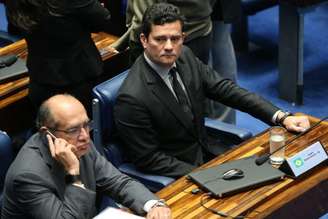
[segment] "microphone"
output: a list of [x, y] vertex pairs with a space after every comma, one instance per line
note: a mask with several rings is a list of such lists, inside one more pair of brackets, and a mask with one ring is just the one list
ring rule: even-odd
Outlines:
[[13, 64], [17, 61], [18, 57], [15, 55], [6, 55], [8, 56], [4, 56], [0, 57], [0, 68], [7, 67], [11, 66]]
[[255, 160], [256, 165], [261, 165], [267, 161], [270, 157], [272, 155], [278, 151], [286, 147], [290, 144], [295, 140], [300, 137], [304, 135], [316, 127], [323, 121], [327, 119], [328, 119], [328, 116], [322, 119], [309, 128], [303, 132], [297, 135], [292, 138], [284, 145], [283, 145], [272, 152], [271, 153], [267, 153], [259, 157]]

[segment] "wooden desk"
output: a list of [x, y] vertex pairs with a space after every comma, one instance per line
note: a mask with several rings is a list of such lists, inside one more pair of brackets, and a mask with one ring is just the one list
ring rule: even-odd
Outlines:
[[279, 73], [279, 97], [293, 103], [299, 104], [303, 104], [303, 46], [304, 18], [304, 14], [314, 9], [322, 3], [327, 3], [327, 0], [281, 0], [279, 3], [279, 53], [278, 57]]
[[[7, 107], [7, 106], [20, 100], [27, 96], [28, 92], [27, 88], [29, 80], [27, 73], [25, 77], [12, 81], [5, 83], [0, 84], [0, 109]], [[108, 60], [116, 54], [114, 51], [106, 47], [111, 44], [118, 39], [118, 37], [108, 34], [100, 32], [102, 33], [92, 34], [94, 42], [95, 40], [96, 45], [100, 52], [104, 61]], [[0, 49], [0, 55], [15, 54], [24, 59], [26, 59], [27, 55], [27, 46], [24, 39], [10, 45]]]
[[[206, 206], [211, 207], [234, 216], [247, 214], [248, 218], [319, 218], [314, 216], [323, 215], [328, 209], [328, 198], [327, 194], [328, 188], [328, 169], [327, 165], [321, 165], [296, 179], [286, 178], [281, 181], [224, 198], [220, 199], [206, 199]], [[198, 187], [187, 179], [183, 177], [157, 193], [157, 195], [165, 200], [171, 208], [173, 213], [173, 218], [207, 218], [222, 218], [208, 211], [200, 205], [201, 198], [205, 194], [198, 194], [194, 195], [190, 193], [191, 190]], [[245, 142], [237, 148], [222, 155], [199, 168], [204, 168], [214, 166], [230, 160], [234, 160], [249, 156], [256, 154], [262, 154], [268, 152], [269, 148], [268, 140], [269, 136], [268, 132], [266, 131]], [[294, 141], [286, 150], [287, 157], [293, 154], [319, 139], [328, 150], [328, 123], [324, 122], [306, 135]], [[302, 209], [295, 205], [302, 196], [308, 197], [312, 194], [316, 194], [317, 198], [312, 198], [308, 198], [306, 205], [302, 204]], [[326, 199], [312, 207], [312, 205], [316, 199]], [[284, 207], [289, 205], [293, 211], [285, 210]], [[295, 217], [295, 215], [287, 215], [297, 212], [299, 217]], [[318, 120], [314, 118], [311, 118], [311, 123]], [[322, 212], [315, 212], [319, 208]], [[293, 135], [288, 134], [288, 139]], [[313, 191], [313, 189], [319, 189], [319, 191]]]

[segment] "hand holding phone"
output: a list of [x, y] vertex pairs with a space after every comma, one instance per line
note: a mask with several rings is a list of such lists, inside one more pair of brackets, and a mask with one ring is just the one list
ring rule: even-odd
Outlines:
[[79, 161], [77, 157], [73, 151], [76, 150], [74, 145], [70, 144], [66, 140], [61, 138], [57, 138], [54, 134], [47, 129], [45, 131], [48, 141], [49, 147], [52, 157], [62, 164], [67, 172], [73, 175], [78, 175], [79, 173]]

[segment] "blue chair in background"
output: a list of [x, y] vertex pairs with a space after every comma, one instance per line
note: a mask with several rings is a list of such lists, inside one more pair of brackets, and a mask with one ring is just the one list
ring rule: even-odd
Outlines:
[[[138, 171], [134, 164], [125, 161], [123, 152], [119, 146], [120, 142], [114, 142], [114, 135], [117, 139], [113, 115], [113, 109], [120, 86], [128, 74], [128, 70], [96, 86], [93, 90], [93, 117], [94, 123], [93, 138], [95, 145], [99, 151], [105, 155], [107, 159], [113, 163], [120, 171], [136, 179], [137, 179], [152, 191], [155, 192], [172, 183], [175, 179], [168, 177], [148, 174]], [[205, 121], [208, 131], [211, 135], [220, 136], [224, 136], [225, 139], [230, 139], [233, 144], [237, 144], [253, 136], [250, 132], [244, 129], [240, 129], [232, 125], [224, 123], [219, 121], [206, 118]]]
[[2, 207], [3, 191], [3, 190], [5, 179], [6, 174], [9, 167], [12, 161], [13, 161], [14, 155], [11, 145], [11, 140], [9, 136], [4, 132], [0, 130], [0, 163], [1, 161], [0, 168], [0, 211]]
[[[3, 27], [1, 28], [0, 33], [0, 47], [4, 47], [13, 43], [23, 38], [22, 37], [22, 36], [15, 35], [11, 32], [10, 31], [14, 28], [11, 28], [8, 30], [9, 25], [11, 26], [9, 27], [14, 27], [11, 25], [9, 23], [7, 28]], [[7, 22], [7, 18], [5, 14], [5, 5], [2, 3], [4, 2], [0, 0], [1, 4], [0, 2], [0, 18], [3, 22], [3, 24], [6, 24]], [[15, 30], [13, 31], [16, 31], [16, 27]]]
[[328, 213], [324, 214], [326, 215], [322, 215], [319, 219], [328, 219]]
[[234, 23], [232, 26], [232, 38], [234, 46], [237, 51], [248, 51], [249, 46], [248, 45], [249, 41], [248, 32], [248, 16], [250, 16], [254, 15], [259, 12], [277, 5], [278, 4], [278, 0], [241, 0], [242, 12], [241, 18], [239, 22]]

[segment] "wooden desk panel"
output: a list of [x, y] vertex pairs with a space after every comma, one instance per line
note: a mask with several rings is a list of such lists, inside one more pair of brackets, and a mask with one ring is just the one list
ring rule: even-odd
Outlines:
[[[321, 165], [296, 179], [286, 178], [284, 180], [255, 189], [219, 199], [211, 199], [206, 200], [206, 206], [210, 207], [229, 214], [235, 216], [246, 214], [252, 218], [264, 218], [270, 215], [293, 200], [301, 196], [306, 192], [320, 184], [322, 184], [327, 187], [328, 171], [327, 166]], [[198, 194], [194, 195], [189, 192], [193, 189], [198, 187], [184, 177], [183, 177], [157, 193], [158, 196], [166, 200], [172, 210], [174, 218], [219, 218], [219, 216], [208, 211], [200, 205], [200, 201], [204, 194]], [[237, 148], [226, 153], [209, 162], [198, 169], [205, 168], [224, 163], [226, 161], [238, 159], [256, 154], [260, 155], [269, 151], [269, 135], [267, 130], [242, 144]], [[324, 122], [306, 135], [301, 137], [293, 142], [286, 150], [286, 155], [290, 156], [301, 150], [319, 139], [325, 146], [328, 150], [328, 123]], [[323, 204], [326, 211], [328, 210], [327, 199]], [[311, 123], [318, 121], [316, 118], [311, 117]], [[289, 139], [294, 135], [288, 134]]]
[[[27, 96], [28, 92], [27, 88], [29, 81], [27, 74], [27, 72], [25, 77], [12, 81], [0, 84], [0, 109], [7, 107], [11, 104], [16, 102]], [[92, 34], [93, 39], [102, 56], [103, 61], [107, 61], [117, 53], [107, 47], [119, 38], [118, 37], [108, 34], [101, 32], [96, 34]], [[24, 39], [10, 45], [0, 49], [0, 55], [13, 54], [17, 54], [21, 59], [26, 59], [27, 55], [27, 45]]]

